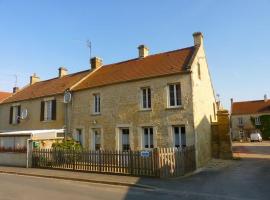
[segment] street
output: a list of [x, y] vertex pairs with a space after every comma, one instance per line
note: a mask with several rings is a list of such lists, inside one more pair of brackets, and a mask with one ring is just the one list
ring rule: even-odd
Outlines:
[[82, 200], [97, 199], [163, 199], [183, 199], [216, 200], [251, 200], [255, 199], [262, 200], [268, 200], [270, 195], [269, 185], [270, 177], [270, 142], [265, 142], [261, 143], [234, 143], [234, 147], [235, 157], [242, 157], [233, 161], [217, 161], [209, 165], [204, 169], [196, 174], [188, 177], [167, 180], [151, 179], [143, 179], [139, 180], [139, 184], [150, 185], [156, 189], [145, 189], [106, 185], [85, 183], [70, 181], [23, 176], [4, 174], [0, 174], [0, 199], [10, 200], [21, 199], [19, 200], [40, 199], [40, 200], [51, 199], [65, 200], [72, 199]]

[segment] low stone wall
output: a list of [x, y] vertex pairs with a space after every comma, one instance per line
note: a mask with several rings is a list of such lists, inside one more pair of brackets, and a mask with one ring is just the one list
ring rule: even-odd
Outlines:
[[1, 152], [0, 155], [0, 166], [11, 166], [22, 167], [26, 167], [27, 158], [27, 154], [25, 153], [9, 152]]

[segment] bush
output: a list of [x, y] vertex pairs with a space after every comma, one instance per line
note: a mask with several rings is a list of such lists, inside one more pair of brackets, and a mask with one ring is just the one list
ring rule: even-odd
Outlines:
[[52, 148], [57, 149], [72, 150], [82, 150], [82, 146], [76, 141], [72, 139], [68, 139], [70, 140], [65, 140], [61, 142], [58, 141], [52, 144]]

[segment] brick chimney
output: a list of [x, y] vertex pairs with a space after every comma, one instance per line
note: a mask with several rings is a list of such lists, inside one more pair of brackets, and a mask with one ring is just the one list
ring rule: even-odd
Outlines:
[[30, 85], [34, 84], [35, 83], [40, 81], [40, 79], [36, 74], [35, 72], [31, 77], [30, 75]]
[[90, 59], [91, 68], [92, 70], [100, 68], [103, 64], [102, 61], [102, 59], [97, 57], [94, 57]]
[[149, 51], [148, 47], [144, 45], [140, 45], [139, 47], [138, 45], [139, 54], [139, 58], [143, 58], [148, 56], [149, 55]]
[[15, 93], [19, 91], [19, 87], [13, 87], [13, 93]]
[[195, 32], [194, 34], [193, 32], [194, 44], [196, 46], [203, 46], [203, 34], [200, 32]]
[[268, 101], [267, 96], [265, 93], [264, 98], [264, 102], [267, 102]]
[[62, 67], [61, 67], [57, 70], [59, 71], [58, 75], [59, 73], [58, 77], [60, 78], [67, 75], [68, 74], [68, 70], [66, 68]]

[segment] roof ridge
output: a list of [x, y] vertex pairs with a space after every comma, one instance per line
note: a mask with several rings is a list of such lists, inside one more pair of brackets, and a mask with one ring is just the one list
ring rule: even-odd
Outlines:
[[[233, 102], [233, 104], [236, 103], [246, 103], [250, 102], [250, 103], [254, 102], [258, 102], [265, 101], [264, 99], [260, 100], [253, 100], [241, 101]], [[269, 102], [270, 102], [270, 101], [269, 100]]]
[[171, 53], [184, 50], [196, 47], [194, 46], [190, 46], [188, 47], [182, 48], [174, 50], [167, 51], [154, 54], [149, 55], [143, 58], [134, 58], [118, 62], [116, 62], [104, 65], [101, 67], [108, 67], [112, 65], [115, 65], [124, 63], [133, 61], [138, 60], [148, 59], [148, 58], [156, 56], [163, 54]]

